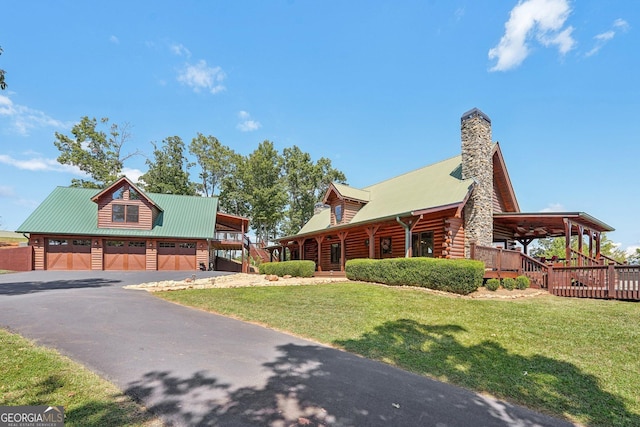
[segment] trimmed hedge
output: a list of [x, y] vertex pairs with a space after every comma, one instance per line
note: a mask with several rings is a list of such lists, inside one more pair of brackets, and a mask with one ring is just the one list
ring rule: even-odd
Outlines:
[[530, 287], [530, 279], [526, 276], [522, 275], [517, 277], [516, 278], [516, 288], [520, 290], [522, 290], [526, 289]]
[[370, 282], [374, 282], [398, 286], [416, 286], [466, 295], [477, 290], [482, 283], [484, 272], [484, 264], [479, 261], [460, 259], [453, 260], [417, 257], [419, 258], [398, 258], [377, 260], [371, 259], [355, 259], [347, 261], [345, 269], [348, 279]]
[[516, 280], [513, 278], [507, 277], [502, 280], [502, 287], [507, 290], [514, 290], [516, 286]]
[[500, 280], [496, 278], [491, 278], [486, 281], [485, 286], [487, 290], [492, 291], [497, 291], [500, 286]]
[[294, 261], [272, 262], [263, 263], [259, 265], [259, 270], [260, 274], [273, 274], [281, 277], [286, 275], [290, 275], [294, 277], [313, 277], [316, 267], [315, 262], [306, 260], [296, 260]]

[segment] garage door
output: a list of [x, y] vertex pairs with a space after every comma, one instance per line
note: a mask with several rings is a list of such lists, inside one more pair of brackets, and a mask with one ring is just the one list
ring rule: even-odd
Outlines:
[[144, 241], [107, 240], [104, 249], [104, 270], [146, 270], [146, 250]]
[[158, 270], [196, 270], [196, 244], [189, 242], [160, 242], [158, 246]]
[[91, 239], [47, 239], [46, 257], [47, 267], [48, 270], [91, 270]]

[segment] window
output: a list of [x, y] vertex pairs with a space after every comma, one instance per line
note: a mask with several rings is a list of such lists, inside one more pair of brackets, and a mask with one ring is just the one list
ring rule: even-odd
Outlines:
[[412, 233], [412, 247], [413, 257], [434, 257], [434, 251], [433, 234], [432, 230], [427, 232], [417, 233]]
[[129, 247], [145, 247], [145, 242], [143, 241], [129, 241], [128, 244]]
[[137, 223], [138, 221], [138, 217], [139, 209], [137, 205], [126, 205], [126, 222]]
[[130, 187], [129, 194], [129, 200], [138, 200], [140, 199], [140, 195], [139, 194], [135, 189], [131, 188]]
[[107, 246], [114, 247], [124, 247], [125, 244], [124, 241], [120, 241], [110, 240], [111, 241], [107, 241]]
[[91, 246], [91, 240], [84, 239], [82, 240], [73, 240], [73, 245], [78, 246]]
[[159, 247], [164, 248], [175, 248], [175, 245], [177, 245], [173, 242], [160, 242], [159, 245]]
[[340, 263], [341, 259], [341, 244], [339, 243], [332, 243], [331, 246], [331, 262], [332, 264], [336, 264]]
[[180, 243], [179, 246], [180, 248], [185, 249], [194, 249], [196, 248], [196, 244], [194, 243]]
[[68, 245], [68, 241], [64, 239], [48, 239], [48, 244], [51, 246], [57, 246]]
[[380, 249], [381, 255], [391, 255], [392, 253], [392, 238], [390, 237], [382, 237], [380, 240]]
[[112, 207], [112, 222], [125, 222], [132, 223], [138, 223], [139, 209], [137, 205], [128, 205], [114, 204]]
[[112, 199], [115, 200], [122, 200], [124, 197], [124, 187], [121, 187], [113, 192], [112, 195]]
[[334, 208], [334, 212], [336, 223], [337, 224], [341, 223], [343, 215], [342, 214], [342, 205], [336, 205]]
[[125, 220], [125, 205], [121, 205], [115, 204], [112, 207], [112, 222], [124, 222]]

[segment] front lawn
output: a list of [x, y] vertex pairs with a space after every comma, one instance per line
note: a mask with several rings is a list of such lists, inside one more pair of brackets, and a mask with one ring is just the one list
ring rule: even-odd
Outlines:
[[262, 324], [321, 342], [412, 371], [494, 396], [576, 422], [597, 426], [640, 426], [640, 303], [565, 298], [546, 296], [513, 300], [481, 300], [437, 295], [423, 290], [354, 283], [309, 286], [236, 288], [174, 291], [155, 294], [168, 300]]
[[102, 379], [78, 364], [52, 350], [37, 346], [18, 335], [0, 328], [0, 406], [22, 406], [29, 405], [64, 406], [65, 414], [65, 426], [91, 427], [114, 426], [143, 426], [148, 427], [161, 425], [160, 421], [152, 417], [128, 397], [123, 395], [114, 385]]

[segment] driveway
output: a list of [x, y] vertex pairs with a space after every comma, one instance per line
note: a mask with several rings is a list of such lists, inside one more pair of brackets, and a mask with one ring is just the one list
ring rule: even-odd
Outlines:
[[[304, 425], [348, 426], [567, 426], [571, 424], [456, 387], [438, 382], [322, 345], [247, 323], [166, 302], [145, 292], [121, 289], [125, 285], [167, 279], [182, 279], [191, 275], [184, 272], [47, 272], [0, 274], [0, 325], [56, 349], [105, 377], [136, 398], [170, 425], [251, 426], [281, 426]], [[216, 272], [196, 272], [197, 278], [220, 274]]]

